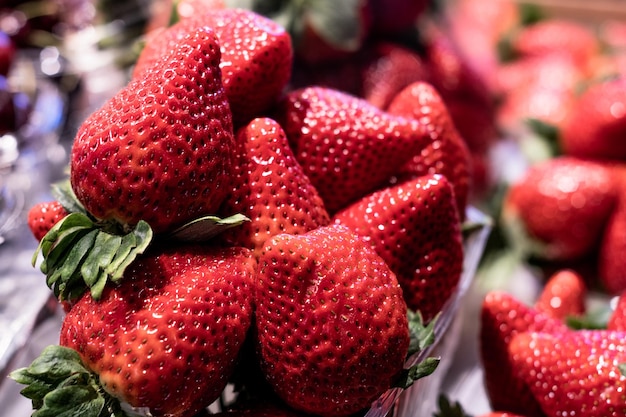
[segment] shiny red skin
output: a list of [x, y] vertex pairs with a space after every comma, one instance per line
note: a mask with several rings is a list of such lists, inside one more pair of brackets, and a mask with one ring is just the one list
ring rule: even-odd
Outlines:
[[165, 232], [201, 216], [215, 213], [223, 200], [230, 180], [234, 139], [231, 113], [221, 81], [219, 44], [215, 33], [207, 27], [188, 32], [163, 58], [161, 63], [130, 81], [127, 85], [82, 123], [73, 142], [70, 162], [72, 187], [78, 199], [89, 213], [100, 219], [117, 221], [123, 225], [133, 225], [142, 219], [149, 223], [155, 233]]
[[256, 319], [257, 342], [261, 368], [277, 394], [291, 407], [308, 413], [327, 416], [348, 416], [371, 406], [372, 402], [390, 387], [392, 380], [402, 369], [408, 350], [409, 338], [405, 304], [400, 286], [391, 270], [367, 243], [343, 226], [329, 225], [298, 236], [284, 234], [278, 235], [268, 240], [259, 261]]
[[490, 291], [483, 300], [480, 316], [479, 344], [481, 363], [483, 368], [485, 387], [492, 409], [497, 410], [503, 410], [530, 417], [544, 417], [539, 404], [533, 396], [526, 382], [517, 375], [515, 367], [509, 355], [508, 347], [513, 337], [517, 334], [534, 331], [541, 331], [553, 333], [560, 333], [570, 331], [562, 321], [555, 319], [528, 306], [509, 294], [501, 291]]
[[218, 249], [205, 247], [180, 247], [144, 256], [129, 266], [120, 284], [106, 288], [101, 299], [95, 302], [88, 292], [70, 309], [63, 321], [60, 336], [60, 344], [77, 350], [86, 366], [98, 375], [103, 388], [111, 395], [136, 407], [149, 407], [154, 416], [192, 416], [215, 400], [226, 386], [251, 322], [253, 305], [252, 298], [256, 265], [249, 251], [241, 248]]
[[509, 189], [503, 203], [503, 217], [506, 222], [520, 222], [526, 234], [540, 244], [536, 255], [544, 259], [559, 260], [575, 260], [593, 252], [599, 245], [607, 222], [617, 203], [617, 188], [611, 168], [595, 162], [567, 156], [561, 156], [544, 161], [534, 165], [518, 180]]
[[249, 220], [240, 226], [227, 230], [219, 238], [232, 245], [249, 247], [258, 255], [267, 239], [279, 233], [301, 234], [330, 223], [330, 217], [321, 198], [293, 154], [283, 130], [277, 122], [269, 118], [256, 118], [236, 132], [237, 146], [233, 175], [233, 185], [219, 211], [224, 217], [238, 213], [245, 215]]
[[464, 220], [467, 203], [472, 187], [472, 158], [466, 143], [456, 128], [445, 103], [441, 96], [431, 84], [421, 81], [410, 84], [395, 96], [387, 109], [389, 113], [407, 117], [411, 117], [423, 124], [432, 140], [419, 154], [414, 155], [411, 159], [396, 175], [396, 181], [400, 182], [423, 175], [436, 173], [444, 175], [449, 182], [453, 185], [459, 219]]
[[137, 76], [159, 60], [162, 54], [176, 45], [184, 34], [202, 27], [210, 27], [218, 37], [221, 53], [220, 67], [222, 74], [222, 81], [236, 125], [244, 124], [253, 118], [260, 116], [277, 101], [290, 78], [293, 60], [293, 50], [290, 36], [283, 27], [270, 19], [246, 9], [216, 8], [203, 11], [192, 17], [182, 19], [180, 23], [154, 36], [149, 41], [138, 58], [132, 76]]
[[587, 294], [587, 287], [583, 278], [575, 271], [567, 269], [563, 269], [558, 271], [550, 276], [541, 291], [534, 305], [535, 309], [556, 319], [563, 321], [569, 317], [582, 315], [586, 312], [585, 302]]
[[319, 87], [309, 87], [290, 92], [281, 103], [276, 116], [288, 137], [296, 158], [323, 199], [327, 210], [332, 214], [350, 203], [380, 187], [394, 175], [398, 168], [407, 163], [408, 159], [426, 147], [431, 140], [424, 126], [416, 120], [393, 115], [381, 110], [362, 99], [334, 89]]
[[47, 201], [34, 204], [30, 209], [27, 216], [27, 223], [33, 235], [37, 241], [41, 241], [51, 228], [68, 214], [69, 214], [61, 204], [57, 201]]
[[623, 392], [623, 388], [626, 384], [626, 378], [617, 367], [626, 362], [625, 332], [598, 330], [582, 330], [556, 334], [536, 332], [521, 333], [514, 336], [509, 346], [510, 355], [517, 376], [525, 381], [546, 417], [554, 417], [568, 415], [576, 415], [582, 417], [593, 417], [597, 416], [618, 417], [626, 414], [626, 397]]
[[409, 309], [421, 312], [425, 322], [430, 321], [443, 307], [458, 285], [463, 267], [463, 245], [459, 217], [456, 209], [452, 187], [445, 177], [436, 174], [423, 176], [407, 182], [372, 193], [337, 213], [333, 218], [334, 222], [348, 227], [367, 241], [385, 261], [396, 275], [403, 290], [403, 295]]

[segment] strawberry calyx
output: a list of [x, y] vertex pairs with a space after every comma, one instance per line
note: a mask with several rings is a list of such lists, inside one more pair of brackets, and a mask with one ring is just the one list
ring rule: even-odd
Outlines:
[[473, 417], [467, 414], [459, 402], [451, 402], [449, 398], [442, 393], [438, 398], [438, 411], [433, 414], [433, 417]]
[[73, 349], [57, 345], [50, 345], [27, 367], [18, 369], [10, 373], [9, 377], [17, 382], [27, 386], [21, 390], [21, 394], [32, 401], [33, 409], [37, 410], [36, 415], [42, 417], [68, 415], [79, 415], [85, 417], [129, 417], [127, 413], [123, 411], [120, 401], [106, 393], [98, 382], [98, 376], [86, 368], [77, 352]]
[[141, 221], [129, 232], [122, 235], [111, 233], [100, 226], [88, 215], [78, 212], [72, 212], [62, 219], [43, 237], [32, 258], [32, 263], [34, 267], [40, 253], [44, 257], [39, 269], [46, 275], [46, 282], [60, 301], [75, 301], [88, 289], [94, 299], [99, 300], [108, 281], [118, 282], [122, 277], [124, 270], [135, 258], [146, 250], [152, 240], [153, 232], [147, 222]]
[[[46, 276], [46, 283], [60, 301], [74, 302], [88, 289], [95, 300], [99, 300], [108, 282], [118, 283], [123, 277], [124, 271], [137, 257], [145, 252], [154, 239], [153, 230], [146, 221], [141, 220], [135, 225], [124, 224], [111, 219], [99, 220], [89, 214], [75, 197], [68, 180], [52, 185], [52, 194], [66, 210], [69, 214], [52, 227], [40, 242], [32, 258], [32, 265], [35, 266], [41, 253], [43, 259], [39, 268]], [[208, 240], [225, 230], [239, 225], [248, 220], [245, 216], [236, 214], [226, 218], [207, 216], [192, 221], [178, 228], [166, 236], [158, 237], [187, 242], [199, 242]]]
[[[418, 353], [423, 351], [435, 342], [435, 326], [438, 316], [430, 320], [428, 324], [424, 324], [423, 316], [418, 312], [407, 309], [407, 317], [409, 325], [410, 342], [407, 357], [410, 357]], [[428, 357], [421, 361], [401, 371], [394, 382], [393, 387], [398, 388], [405, 389], [411, 386], [414, 382], [431, 374], [435, 371], [440, 362], [440, 358]]]

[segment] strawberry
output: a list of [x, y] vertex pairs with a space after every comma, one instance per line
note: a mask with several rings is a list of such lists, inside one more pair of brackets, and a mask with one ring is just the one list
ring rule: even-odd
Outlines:
[[344, 226], [330, 225], [299, 235], [280, 234], [269, 239], [260, 257], [257, 287], [256, 331], [261, 368], [277, 394], [291, 407], [309, 413], [327, 416], [346, 416], [369, 407], [373, 401], [389, 388], [402, 370], [409, 345], [409, 336], [406, 305], [402, 297], [402, 291], [393, 273], [385, 263], [368, 244]]
[[484, 297], [481, 310], [479, 339], [480, 343], [480, 356], [484, 374], [485, 387], [492, 409], [507, 411], [530, 417], [543, 417], [539, 404], [533, 397], [526, 382], [517, 376], [507, 348], [516, 334], [534, 331], [541, 331], [559, 333], [570, 331], [563, 322], [524, 304], [511, 295], [501, 291], [491, 291]]
[[622, 292], [616, 299], [614, 308], [610, 314], [609, 319], [607, 323], [607, 329], [610, 330], [622, 331], [626, 331], [626, 292]]
[[192, 219], [215, 212], [225, 196], [231, 169], [231, 156], [234, 145], [231, 114], [221, 81], [219, 68], [220, 51], [215, 32], [203, 26], [182, 36], [176, 46], [157, 65], [135, 78], [98, 110], [86, 119], [78, 130], [71, 151], [71, 183], [76, 196], [90, 214], [101, 220], [114, 220], [127, 227], [145, 219], [156, 233], [165, 232]]
[[363, 64], [362, 87], [361, 96], [374, 105], [382, 109], [386, 109], [393, 98], [401, 91], [413, 82], [425, 80], [428, 76], [423, 58], [414, 50], [395, 42], [389, 41], [378, 41], [368, 46], [363, 55], [367, 55]]
[[65, 208], [57, 201], [48, 201], [34, 204], [29, 210], [27, 220], [28, 225], [33, 235], [37, 241], [41, 241], [48, 231], [63, 218], [68, 214]]
[[626, 278], [623, 273], [626, 267], [626, 258], [624, 255], [626, 249], [626, 166], [625, 165], [614, 166], [612, 171], [616, 180], [617, 184], [618, 201], [614, 210], [609, 216], [598, 250], [598, 278], [605, 290], [612, 294], [618, 294], [626, 290]]
[[219, 237], [232, 245], [249, 247], [258, 254], [267, 238], [280, 233], [299, 234], [330, 223], [330, 218], [320, 197], [294, 156], [283, 130], [274, 120], [267, 118], [259, 118], [253, 120], [246, 126], [238, 130], [236, 137], [238, 146], [233, 177], [233, 186], [219, 212], [229, 215], [240, 212], [251, 220], [225, 232]]
[[399, 182], [429, 173], [439, 173], [444, 175], [453, 185], [459, 216], [462, 221], [465, 217], [465, 213], [470, 187], [471, 158], [466, 144], [459, 134], [440, 95], [433, 86], [425, 82], [418, 81], [407, 86], [394, 97], [387, 110], [392, 114], [414, 118], [424, 125], [432, 139], [430, 143], [417, 154], [395, 174]]
[[585, 312], [586, 284], [581, 276], [573, 270], [563, 269], [555, 273], [549, 277], [537, 299], [534, 306], [535, 309], [556, 319], [563, 321], [569, 317], [574, 316], [582, 316]]
[[137, 60], [133, 73], [135, 78], [158, 61], [163, 53], [178, 44], [183, 36], [200, 28], [207, 26], [214, 30], [218, 38], [222, 57], [219, 65], [222, 73], [222, 81], [232, 112], [236, 124], [244, 123], [264, 112], [275, 103], [290, 78], [293, 58], [293, 54], [290, 36], [283, 27], [268, 18], [254, 12], [243, 9], [217, 8], [208, 10], [186, 19], [151, 38], [146, 44]]
[[279, 107], [276, 117], [286, 133], [297, 159], [323, 199], [327, 209], [331, 214], [368, 193], [378, 188], [394, 174], [397, 168], [405, 164], [412, 155], [418, 154], [431, 141], [424, 128], [418, 121], [392, 115], [381, 110], [362, 99], [337, 90], [319, 87], [309, 87], [289, 92]]
[[[126, 278], [119, 286], [106, 288], [101, 300], [96, 303], [88, 292], [74, 305], [64, 318], [60, 333], [60, 345], [47, 357], [51, 372], [62, 367], [65, 354], [78, 355], [84, 366], [96, 375], [97, 386], [76, 386], [76, 395], [58, 405], [57, 415], [77, 405], [69, 399], [84, 400], [93, 405], [98, 390], [110, 403], [125, 402], [132, 406], [149, 408], [151, 415], [168, 416], [192, 416], [215, 400], [225, 387], [251, 322], [253, 285], [256, 264], [249, 250], [240, 248], [221, 249], [204, 246], [180, 246], [172, 248], [158, 249], [137, 259], [126, 271]], [[31, 384], [32, 367], [13, 374], [19, 382]], [[78, 395], [79, 389], [94, 394], [94, 398]]]
[[504, 199], [502, 213], [503, 223], [513, 236], [513, 244], [527, 245], [529, 241], [515, 233], [522, 232], [534, 242], [524, 248], [542, 259], [559, 260], [573, 260], [593, 252], [598, 245], [609, 215], [616, 205], [616, 189], [612, 170], [607, 166], [573, 157], [562, 156], [534, 164], [519, 180], [512, 184]]
[[626, 160], [626, 145], [622, 139], [626, 128], [626, 99], [624, 98], [626, 90], [626, 80], [620, 77], [590, 85], [576, 100], [568, 117], [564, 122], [560, 138], [560, 142], [564, 153], [570, 155], [578, 157], [605, 160]]
[[525, 381], [546, 417], [573, 415], [584, 417], [606, 416], [613, 417], [626, 415], [626, 398], [623, 393], [623, 389], [626, 384], [626, 377], [620, 371], [620, 365], [626, 362], [626, 347], [623, 343], [626, 333], [622, 332], [595, 330], [582, 330], [580, 331], [555, 334], [536, 332], [520, 333], [513, 337], [509, 346], [510, 355], [516, 374]]
[[462, 271], [463, 249], [459, 217], [456, 209], [452, 187], [445, 177], [436, 174], [423, 176], [396, 186], [374, 192], [340, 211], [333, 218], [335, 224], [345, 225], [365, 239], [385, 261], [396, 275], [403, 290], [403, 294], [408, 307], [413, 310], [420, 312], [425, 322], [429, 321], [440, 311], [457, 286]]
[[565, 19], [547, 18], [530, 25], [519, 28], [517, 32], [512, 35], [510, 40], [512, 51], [517, 57], [539, 56], [552, 55], [556, 54], [570, 56], [583, 73], [588, 73], [594, 57], [600, 52], [600, 43], [597, 36], [591, 28], [578, 21]]
[[543, 56], [521, 58], [500, 68], [499, 73], [500, 88], [504, 88], [502, 101], [499, 107], [497, 115], [498, 123], [502, 128], [511, 133], [519, 132], [528, 119], [536, 119], [560, 129], [576, 101], [576, 90], [583, 79], [583, 74], [571, 58], [560, 55], [549, 55]]

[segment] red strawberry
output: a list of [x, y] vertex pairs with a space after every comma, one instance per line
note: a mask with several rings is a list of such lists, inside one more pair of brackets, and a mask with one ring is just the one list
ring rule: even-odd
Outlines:
[[616, 299], [615, 306], [613, 310], [610, 315], [607, 325], [608, 330], [622, 331], [626, 331], [626, 292], [622, 292]]
[[256, 326], [261, 367], [277, 394], [288, 404], [298, 410], [325, 416], [346, 416], [369, 407], [371, 403], [391, 386], [394, 379], [402, 370], [409, 344], [407, 312], [401, 289], [394, 275], [385, 263], [366, 242], [343, 226], [330, 225], [297, 236], [285, 234], [278, 235], [268, 240], [259, 261]]
[[37, 203], [31, 207], [28, 213], [27, 222], [30, 229], [34, 237], [39, 241], [41, 241], [48, 231], [63, 218], [68, 214], [64, 207], [57, 201], [50, 201]]
[[414, 118], [424, 125], [432, 139], [430, 143], [417, 154], [395, 174], [398, 182], [432, 173], [439, 173], [445, 176], [453, 185], [459, 216], [462, 221], [465, 217], [465, 211], [470, 190], [470, 170], [471, 158], [466, 143], [460, 136], [439, 93], [435, 90], [433, 86], [425, 82], [416, 82], [409, 85], [394, 97], [388, 108], [388, 113]]
[[361, 99], [340, 91], [319, 87], [309, 87], [289, 93], [281, 105], [277, 116], [286, 133], [297, 159], [323, 199], [327, 209], [331, 214], [368, 193], [378, 188], [394, 174], [397, 169], [428, 145], [430, 140], [424, 127], [417, 121], [389, 114]]
[[223, 200], [230, 180], [231, 156], [234, 144], [231, 115], [222, 84], [219, 70], [220, 50], [215, 33], [206, 26], [182, 35], [176, 46], [164, 56], [160, 63], [133, 80], [99, 109], [83, 122], [75, 138], [71, 152], [71, 183], [76, 196], [88, 212], [101, 220], [114, 220], [125, 226], [133, 225], [142, 219], [149, 223], [156, 233], [168, 231], [174, 227], [198, 217], [215, 212]]
[[613, 417], [624, 416], [626, 412], [626, 399], [623, 390], [626, 385], [626, 377], [621, 373], [619, 368], [626, 360], [626, 347], [623, 343], [626, 337], [626, 333], [596, 330], [581, 330], [581, 331], [562, 333], [557, 335], [546, 333], [520, 333], [513, 337], [509, 346], [510, 355], [517, 376], [525, 381], [546, 417], [559, 417], [569, 415], [584, 417], [593, 417], [600, 416]]
[[329, 216], [320, 197], [294, 156], [283, 130], [274, 120], [267, 118], [254, 119], [236, 134], [238, 148], [233, 176], [233, 187], [220, 210], [225, 215], [240, 213], [248, 217], [250, 221], [224, 232], [221, 237], [232, 245], [248, 247], [255, 250], [257, 255], [266, 239], [280, 233], [299, 234], [330, 223]]
[[626, 166], [615, 166], [612, 172], [617, 180], [618, 186], [617, 191], [619, 198], [613, 213], [610, 214], [598, 250], [598, 278], [605, 290], [612, 294], [618, 294], [626, 290], [626, 276], [623, 274], [626, 269], [626, 225]]
[[513, 53], [524, 57], [556, 54], [571, 57], [581, 71], [588, 72], [595, 56], [599, 53], [600, 44], [597, 36], [591, 28], [577, 21], [564, 19], [549, 18], [530, 25], [521, 27], [512, 37], [511, 44]]
[[503, 202], [503, 215], [504, 223], [515, 235], [521, 228], [539, 247], [525, 247], [534, 254], [544, 259], [563, 260], [572, 260], [591, 253], [598, 245], [607, 220], [616, 203], [616, 189], [612, 172], [608, 166], [576, 158], [563, 156], [538, 163], [531, 167], [522, 178], [511, 186]]
[[222, 57], [220, 63], [223, 85], [231, 107], [233, 118], [237, 124], [246, 122], [264, 112], [276, 102], [290, 78], [293, 56], [291, 40], [284, 28], [266, 17], [245, 9], [218, 8], [205, 11], [182, 21], [152, 38], [147, 43], [139, 57], [132, 75], [136, 77], [157, 63], [163, 53], [178, 44], [185, 35], [202, 27], [209, 27], [214, 30], [218, 38]]
[[608, 160], [626, 161], [626, 144], [623, 139], [626, 129], [626, 79], [619, 78], [593, 84], [584, 91], [575, 102], [569, 116], [564, 123], [560, 138], [562, 148], [564, 153], [575, 157]]
[[421, 56], [415, 51], [398, 43], [379, 41], [368, 47], [363, 54], [367, 56], [363, 65], [362, 88], [360, 95], [372, 104], [382, 109], [386, 109], [393, 98], [406, 87], [414, 82], [427, 79], [428, 75], [425, 64]]
[[445, 177], [438, 175], [426, 175], [398, 185], [375, 192], [340, 211], [334, 217], [334, 223], [344, 225], [363, 237], [385, 261], [396, 275], [403, 290], [403, 294], [408, 307], [421, 313], [425, 322], [431, 320], [442, 308], [457, 286], [463, 267], [463, 249], [459, 218], [455, 205], [452, 187]]
[[[89, 293], [85, 294], [65, 316], [60, 333], [60, 343], [50, 363], [51, 370], [60, 369], [64, 366], [61, 347], [67, 347], [78, 353], [85, 367], [96, 374], [99, 388], [110, 401], [123, 401], [135, 407], [147, 407], [154, 416], [192, 416], [215, 400], [225, 387], [251, 322], [253, 285], [256, 265], [249, 251], [241, 248], [220, 249], [188, 246], [160, 251], [136, 260], [126, 271], [126, 278], [119, 287], [106, 288], [101, 301], [95, 302]], [[94, 399], [78, 394], [83, 390], [93, 389], [77, 384], [74, 400], [88, 402]], [[68, 399], [55, 414], [61, 415], [64, 408], [78, 405]], [[27, 367], [25, 375], [31, 375]]]
[[534, 309], [522, 303], [514, 297], [501, 291], [492, 291], [487, 294], [483, 301], [481, 313], [479, 338], [480, 342], [480, 355], [484, 373], [485, 387], [493, 410], [504, 410], [530, 417], [543, 417], [539, 404], [533, 397], [526, 382], [517, 376], [508, 351], [508, 345], [516, 334], [532, 331], [541, 331], [558, 333], [569, 331], [564, 323]]
[[500, 68], [499, 73], [499, 81], [504, 94], [497, 115], [499, 125], [510, 133], [518, 132], [529, 119], [535, 119], [559, 128], [562, 126], [576, 100], [576, 89], [584, 77], [571, 58], [559, 55], [550, 55], [545, 56], [521, 58]]
[[582, 316], [585, 312], [586, 284], [581, 276], [572, 270], [565, 269], [557, 272], [550, 276], [535, 303], [535, 309], [548, 315], [554, 318], [562, 321], [571, 316]]

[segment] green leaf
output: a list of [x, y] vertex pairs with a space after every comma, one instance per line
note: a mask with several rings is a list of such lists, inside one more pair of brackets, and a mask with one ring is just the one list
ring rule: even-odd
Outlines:
[[410, 387], [416, 381], [432, 374], [436, 369], [440, 362], [440, 358], [427, 357], [421, 362], [407, 369], [404, 369], [394, 383], [394, 387], [405, 389]]
[[127, 233], [122, 232], [123, 227], [112, 227], [111, 223], [94, 222], [87, 215], [75, 212], [68, 215], [54, 226], [43, 238], [33, 257], [33, 266], [40, 252], [44, 256], [40, 268], [46, 276], [47, 285], [52, 289], [59, 300], [73, 300], [79, 297], [89, 288], [94, 299], [99, 300], [107, 282], [120, 280], [125, 270], [136, 258], [146, 250], [153, 238], [153, 232], [147, 222], [141, 221]]
[[109, 273], [107, 273], [112, 281], [115, 282], [119, 281], [123, 276], [124, 271], [138, 255], [142, 254], [147, 249], [153, 238], [153, 231], [146, 221], [140, 221], [132, 232], [135, 243], [134, 247], [132, 247], [125, 258], [118, 264], [117, 268]]
[[438, 398], [438, 405], [439, 411], [434, 413], [432, 417], [472, 417], [466, 414], [461, 405], [457, 402], [451, 403], [449, 399], [445, 395], [441, 394]]
[[309, 7], [306, 15], [312, 27], [317, 34], [330, 45], [338, 49], [346, 51], [355, 51], [360, 48], [364, 37], [364, 28], [362, 23], [361, 10], [361, 0], [314, 0], [308, 2]]
[[407, 315], [409, 326], [410, 339], [409, 350], [407, 356], [409, 357], [423, 350], [434, 343], [435, 339], [434, 327], [438, 317], [433, 318], [426, 326], [424, 323], [421, 313], [407, 310]]
[[576, 330], [587, 329], [591, 329], [595, 330], [606, 329], [609, 320], [613, 312], [613, 311], [607, 302], [607, 305], [591, 310], [580, 316], [570, 316], [565, 319], [566, 324], [571, 328]]
[[52, 184], [51, 189], [51, 193], [54, 198], [61, 204], [68, 213], [72, 213], [76, 212], [81, 213], [88, 215], [87, 211], [79, 201], [76, 196], [71, 187], [70, 179], [68, 179]]
[[84, 233], [76, 243], [67, 248], [64, 252], [63, 262], [58, 262], [53, 266], [53, 270], [49, 271], [48, 278], [48, 286], [54, 285], [60, 278], [63, 282], [69, 280], [79, 268], [83, 260], [93, 247], [98, 231], [94, 229]]
[[[33, 417], [89, 417], [126, 416], [120, 410], [119, 401], [104, 392], [98, 381], [98, 377], [87, 369], [82, 362], [80, 356], [75, 350], [57, 345], [50, 345], [27, 367], [16, 370], [10, 373], [9, 377], [19, 383], [26, 386], [21, 390], [21, 394], [32, 401], [34, 412]], [[109, 411], [115, 409], [115, 413]]]
[[187, 242], [205, 242], [226, 230], [230, 228], [238, 226], [249, 220], [246, 216], [240, 214], [236, 214], [226, 218], [221, 218], [214, 216], [207, 216], [192, 221], [178, 228], [171, 233], [171, 237], [177, 240]]
[[98, 248], [98, 251], [91, 251], [85, 260], [80, 270], [85, 282], [89, 287], [93, 287], [112, 260], [119, 249], [122, 241], [122, 236], [99, 232], [95, 238], [94, 247]]
[[620, 372], [623, 376], [626, 376], [626, 363], [620, 363], [618, 366], [618, 368]]

